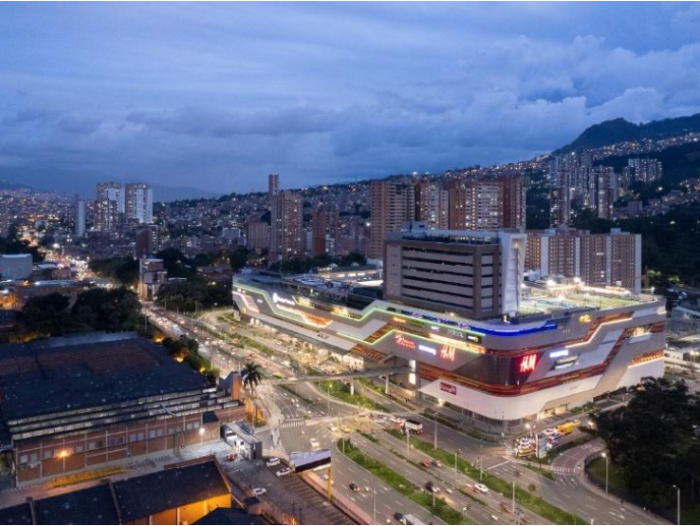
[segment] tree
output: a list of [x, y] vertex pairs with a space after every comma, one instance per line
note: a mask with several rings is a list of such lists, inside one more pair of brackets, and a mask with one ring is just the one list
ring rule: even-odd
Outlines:
[[672, 507], [676, 496], [670, 489], [674, 484], [684, 488], [694, 487], [695, 481], [700, 479], [700, 453], [695, 430], [700, 420], [700, 396], [690, 393], [685, 382], [672, 382], [666, 379], [646, 378], [633, 389], [633, 397], [627, 406], [593, 415], [596, 432], [607, 445], [611, 461], [622, 470], [627, 487], [650, 504], [666, 508]]
[[259, 385], [263, 378], [262, 367], [258, 364], [253, 362], [249, 362], [245, 364], [244, 369], [242, 373], [243, 382], [244, 386], [253, 394], [255, 394], [257, 386]]
[[68, 309], [70, 302], [67, 297], [59, 293], [52, 293], [46, 295], [37, 297], [30, 299], [22, 310], [18, 322], [18, 332], [23, 334], [25, 338], [31, 339], [62, 334], [73, 325]]

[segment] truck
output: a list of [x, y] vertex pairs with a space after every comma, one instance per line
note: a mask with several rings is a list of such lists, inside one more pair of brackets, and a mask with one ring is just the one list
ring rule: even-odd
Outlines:
[[407, 419], [404, 423], [404, 432], [411, 434], [422, 434], [423, 430], [423, 426], [422, 422], [412, 419]]
[[577, 425], [573, 422], [568, 422], [557, 426], [557, 429], [561, 435], [567, 435], [573, 432]]
[[404, 515], [402, 520], [403, 524], [410, 525], [424, 525], [425, 523], [419, 519], [419, 518], [412, 514], [406, 514], [408, 515]]

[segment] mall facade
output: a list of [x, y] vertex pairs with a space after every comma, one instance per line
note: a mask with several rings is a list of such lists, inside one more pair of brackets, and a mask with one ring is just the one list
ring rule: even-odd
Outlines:
[[[578, 280], [529, 283], [521, 281], [525, 247], [521, 236], [446, 231], [438, 233], [403, 234], [386, 243], [385, 253], [390, 252], [384, 268], [384, 294], [373, 294], [359, 282], [325, 279], [318, 275], [280, 275], [264, 271], [242, 273], [233, 278], [233, 304], [245, 321], [268, 326], [334, 352], [367, 368], [385, 367], [405, 371], [392, 377], [393, 381], [423, 397], [444, 404], [493, 429], [513, 429], [557, 411], [569, 409], [639, 382], [645, 376], [663, 376], [666, 313], [663, 299], [614, 288], [593, 288]], [[463, 314], [471, 310], [480, 315], [471, 318]], [[494, 287], [487, 291], [485, 276]], [[459, 287], [445, 285], [459, 280]], [[465, 308], [450, 308], [458, 302]]]

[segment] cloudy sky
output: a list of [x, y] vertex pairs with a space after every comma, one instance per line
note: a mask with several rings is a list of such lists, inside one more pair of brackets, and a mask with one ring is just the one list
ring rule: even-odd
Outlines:
[[700, 3], [516, 3], [512, 4], [398, 3], [377, 4], [69, 3], [0, 3], [0, 178], [87, 192], [98, 179], [144, 180], [156, 185], [185, 186], [218, 192], [262, 190], [267, 172], [280, 172], [283, 187], [289, 188], [406, 172], [436, 171], [478, 163], [489, 164], [527, 158], [566, 144], [591, 124], [620, 116], [636, 122], [700, 112]]

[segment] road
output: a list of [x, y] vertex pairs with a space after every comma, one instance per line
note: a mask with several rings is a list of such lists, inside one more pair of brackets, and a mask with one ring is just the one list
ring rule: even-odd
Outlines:
[[[524, 488], [534, 483], [538, 494], [551, 503], [597, 524], [652, 524], [661, 523], [634, 507], [622, 505], [593, 489], [581, 479], [576, 460], [567, 461], [572, 455], [584, 455], [585, 449], [575, 448], [563, 455], [563, 460], [555, 462], [555, 467], [572, 474], [557, 473], [552, 480], [528, 469], [518, 469], [518, 463], [506, 453], [505, 444], [482, 441], [412, 413], [403, 405], [355, 382], [356, 390], [397, 414], [405, 416], [411, 414], [423, 422], [425, 431], [422, 438], [433, 443], [436, 427], [438, 446], [450, 452], [459, 451], [460, 456], [505, 480]], [[357, 410], [323, 395], [312, 384], [296, 384], [293, 388], [300, 398], [278, 387], [273, 402], [279, 406], [283, 420], [279, 429], [282, 442], [288, 451], [295, 447], [311, 447], [296, 441], [310, 439], [316, 432], [321, 443], [330, 445], [332, 436], [324, 436], [323, 426], [304, 426], [304, 419], [336, 417], [346, 418], [357, 414]], [[212, 360], [223, 371], [231, 370], [238, 363], [253, 355], [271, 372], [287, 376], [294, 374], [289, 367], [282, 364], [282, 358], [269, 358], [253, 349], [241, 350], [220, 342], [218, 346], [209, 346]], [[420, 482], [426, 477], [425, 473], [418, 474], [415, 467], [401, 460], [389, 451], [389, 435], [383, 432], [377, 436], [386, 435], [379, 445], [366, 441], [372, 453], [384, 461], [390, 460], [400, 473], [413, 481]], [[235, 325], [238, 333], [262, 343], [277, 353], [289, 356], [292, 346], [267, 332], [254, 328]], [[334, 475], [339, 484], [349, 482], [354, 477], [359, 477], [358, 466], [341, 457]], [[416, 505], [393, 490], [388, 490], [390, 495], [382, 495], [381, 513], [387, 515], [390, 507]], [[223, 332], [231, 329], [230, 325], [217, 319], [218, 312], [205, 317], [204, 322]], [[479, 510], [470, 502], [476, 519], [484, 523], [493, 522], [485, 509]], [[379, 483], [371, 474], [365, 472], [368, 481], [371, 488]], [[202, 341], [202, 335], [185, 329], [186, 333]], [[492, 507], [500, 512], [499, 502], [494, 496]], [[463, 498], [457, 495], [454, 506], [459, 506]], [[355, 499], [367, 499], [367, 496], [349, 495]], [[538, 518], [534, 521], [541, 524], [544, 519]], [[205, 340], [214, 338], [206, 334]]]

